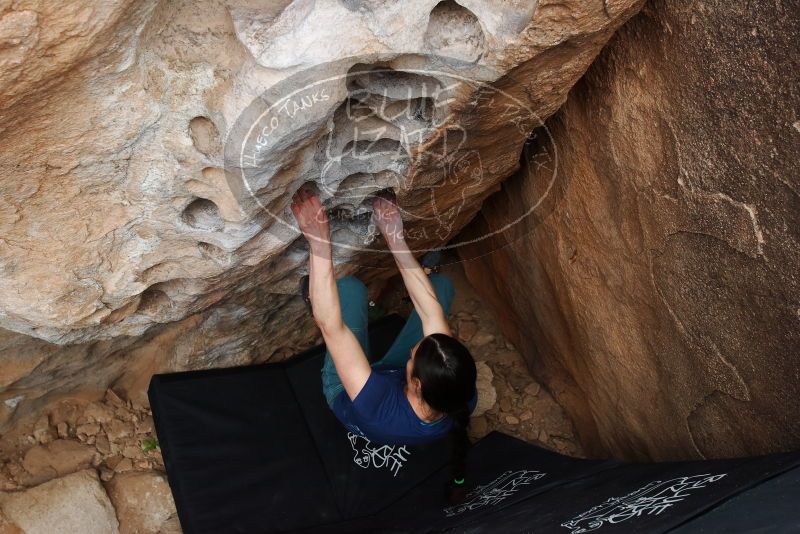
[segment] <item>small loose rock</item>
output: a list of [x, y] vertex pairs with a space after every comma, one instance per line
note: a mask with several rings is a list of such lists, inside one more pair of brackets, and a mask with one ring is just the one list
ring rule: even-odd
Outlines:
[[479, 332], [471, 338], [471, 345], [478, 347], [482, 347], [494, 341], [495, 336], [487, 332]]
[[526, 395], [535, 396], [539, 394], [541, 390], [541, 386], [536, 382], [532, 382], [525, 387], [524, 391]]
[[116, 464], [114, 468], [114, 472], [120, 473], [130, 471], [133, 469], [133, 464], [131, 458], [124, 458]]
[[468, 342], [473, 339], [478, 329], [477, 323], [472, 320], [462, 320], [458, 322], [458, 335], [463, 342]]

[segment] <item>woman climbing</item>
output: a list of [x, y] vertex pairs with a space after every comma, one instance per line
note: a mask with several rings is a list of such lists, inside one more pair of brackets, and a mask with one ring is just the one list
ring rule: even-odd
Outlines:
[[386, 198], [376, 198], [373, 203], [373, 220], [391, 250], [415, 309], [385, 356], [371, 366], [369, 360], [367, 288], [353, 275], [335, 280], [328, 219], [319, 199], [313, 192], [302, 189], [294, 197], [291, 208], [310, 247], [309, 295], [314, 318], [322, 333], [327, 349], [322, 371], [323, 392], [331, 409], [347, 429], [380, 444], [422, 445], [453, 433], [453, 477], [450, 486], [451, 501], [464, 493], [465, 459], [468, 446], [467, 426], [476, 402], [476, 366], [467, 348], [452, 336], [446, 317], [452, 302], [454, 291], [451, 281], [442, 274], [426, 275], [405, 242], [401, 216], [396, 205]]

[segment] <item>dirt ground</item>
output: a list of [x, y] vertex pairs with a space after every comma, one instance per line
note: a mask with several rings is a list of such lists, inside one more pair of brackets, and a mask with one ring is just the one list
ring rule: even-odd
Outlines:
[[572, 422], [553, 398], [531, 375], [522, 356], [502, 335], [493, 315], [473, 291], [459, 264], [450, 264], [441, 270], [453, 280], [456, 290], [454, 302], [451, 311], [451, 322], [458, 336], [471, 351], [480, 368], [481, 362], [491, 370], [491, 383], [496, 393], [496, 402], [483, 414], [471, 419], [471, 436], [478, 439], [494, 429], [569, 456], [583, 456], [583, 452], [577, 440]]

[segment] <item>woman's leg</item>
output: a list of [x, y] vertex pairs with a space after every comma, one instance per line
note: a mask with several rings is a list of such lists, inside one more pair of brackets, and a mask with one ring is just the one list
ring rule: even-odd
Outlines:
[[[337, 285], [343, 321], [354, 334], [365, 353], [369, 358], [368, 322], [368, 294], [366, 286], [360, 280], [353, 276], [347, 276], [337, 280]], [[330, 353], [326, 350], [325, 356], [321, 372], [322, 376], [323, 392], [329, 405], [344, 388], [334, 366]]]
[[[424, 337], [421, 320], [415, 309], [409, 317], [401, 331], [383, 358], [373, 365], [389, 365], [403, 368], [410, 357], [410, 351], [413, 346]], [[434, 288], [438, 300], [444, 311], [445, 315], [449, 314], [454, 295], [454, 287], [450, 278], [443, 274], [437, 273], [429, 275], [429, 279]]]

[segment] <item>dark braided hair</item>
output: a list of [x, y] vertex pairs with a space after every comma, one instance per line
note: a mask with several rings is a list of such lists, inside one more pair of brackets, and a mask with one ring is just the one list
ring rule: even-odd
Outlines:
[[424, 337], [414, 354], [414, 361], [412, 376], [420, 379], [422, 399], [432, 408], [451, 417], [453, 423], [451, 434], [453, 447], [451, 463], [452, 467], [452, 476], [448, 486], [448, 500], [453, 503], [462, 500], [466, 492], [466, 457], [470, 444], [467, 433], [469, 421], [469, 412], [468, 403], [476, 393], [476, 381], [477, 373], [474, 360], [468, 349], [455, 338], [445, 334], [438, 333]]

